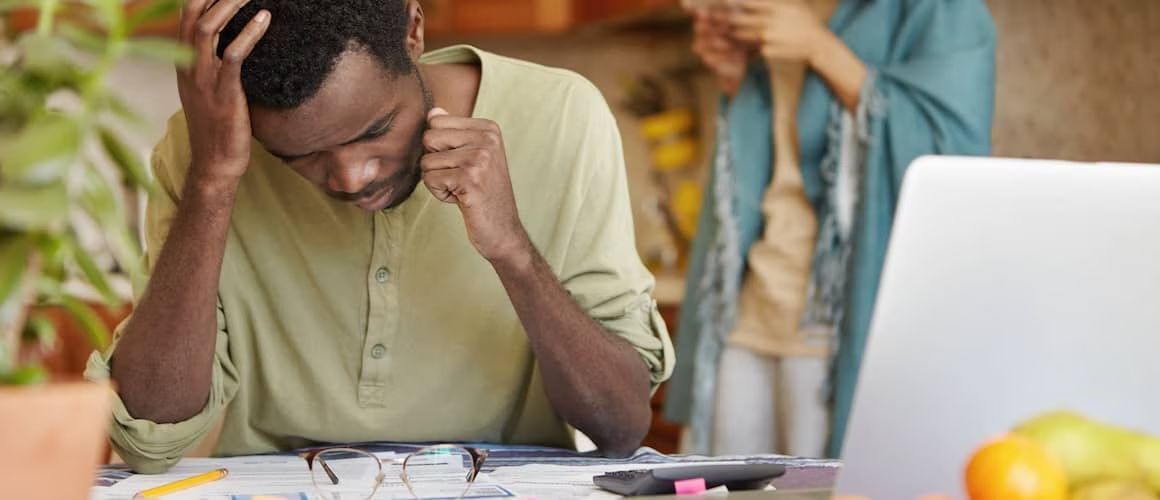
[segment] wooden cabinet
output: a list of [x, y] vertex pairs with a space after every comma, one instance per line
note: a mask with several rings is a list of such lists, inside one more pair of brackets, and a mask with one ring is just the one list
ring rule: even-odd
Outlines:
[[526, 33], [547, 33], [565, 31], [574, 24], [572, 0], [427, 0], [423, 2], [427, 18], [428, 34], [436, 36], [444, 35], [451, 36]]
[[[593, 24], [646, 16], [652, 12], [678, 6], [681, 0], [422, 0], [426, 16], [428, 34], [434, 36], [525, 35], [557, 33]], [[8, 33], [18, 33], [34, 28], [38, 13], [31, 9], [18, 9], [7, 14]], [[148, 25], [139, 30], [139, 34], [157, 36], [177, 36], [177, 15]], [[143, 4], [142, 0], [128, 0], [125, 7], [132, 12]], [[69, 11], [76, 12], [75, 8], [66, 8], [66, 16]]]
[[679, 0], [424, 0], [424, 6], [427, 14], [428, 32], [435, 36], [512, 35], [552, 33], [570, 30], [593, 24], [646, 15], [652, 11], [679, 6]]
[[577, 20], [582, 23], [595, 23], [642, 16], [660, 10], [680, 6], [680, 0], [575, 0], [574, 12]]

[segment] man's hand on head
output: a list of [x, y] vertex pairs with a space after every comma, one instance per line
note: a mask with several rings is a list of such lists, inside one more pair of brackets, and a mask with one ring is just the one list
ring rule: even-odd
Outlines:
[[491, 120], [450, 116], [443, 108], [434, 108], [428, 115], [429, 128], [423, 138], [425, 154], [420, 161], [425, 185], [440, 201], [457, 204], [464, 217], [470, 241], [479, 253], [493, 264], [522, 266], [530, 261], [535, 251], [520, 221], [508, 171], [505, 149], [500, 127]]
[[216, 50], [219, 34], [248, 0], [190, 0], [185, 3], [180, 23], [180, 40], [194, 48], [195, 56], [192, 65], [177, 69], [177, 84], [189, 131], [192, 157], [191, 175], [199, 181], [219, 184], [235, 182], [243, 175], [249, 163], [252, 132], [248, 108], [240, 77], [243, 62], [250, 54], [269, 26], [270, 12], [263, 10], [257, 13], [219, 58]]

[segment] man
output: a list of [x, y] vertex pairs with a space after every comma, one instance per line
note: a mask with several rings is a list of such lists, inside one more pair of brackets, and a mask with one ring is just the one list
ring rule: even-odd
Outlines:
[[154, 152], [153, 166], [160, 188], [147, 213], [149, 282], [110, 354], [90, 360], [90, 377], [111, 376], [119, 391], [111, 437], [117, 452], [139, 472], [160, 472], [171, 466], [224, 418], [215, 453], [225, 455], [283, 450], [320, 443], [371, 441], [480, 441], [570, 445], [569, 424], [585, 433], [608, 455], [631, 453], [649, 428], [649, 392], [672, 372], [672, 345], [650, 297], [653, 280], [636, 255], [620, 139], [607, 105], [594, 87], [577, 75], [459, 47], [424, 55], [423, 11], [416, 0], [188, 0], [181, 21], [181, 39], [195, 47], [196, 62], [177, 73], [183, 108]]

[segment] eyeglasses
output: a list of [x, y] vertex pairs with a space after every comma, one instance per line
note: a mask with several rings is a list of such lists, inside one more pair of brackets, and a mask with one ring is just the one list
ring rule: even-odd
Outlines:
[[381, 459], [366, 451], [353, 448], [330, 448], [313, 451], [302, 455], [311, 473], [314, 485], [324, 499], [371, 499], [384, 484], [391, 484], [383, 467], [399, 467], [398, 478], [414, 498], [423, 499], [459, 499], [467, 495], [488, 455], [486, 450], [450, 445], [436, 445], [426, 447], [408, 455], [403, 459]]

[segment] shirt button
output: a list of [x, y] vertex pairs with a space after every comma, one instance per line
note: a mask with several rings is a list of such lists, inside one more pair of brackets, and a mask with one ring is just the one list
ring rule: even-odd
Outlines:
[[381, 344], [377, 344], [371, 348], [371, 356], [375, 359], [381, 359], [385, 356], [386, 352], [386, 347]]
[[382, 283], [386, 283], [389, 278], [389, 271], [384, 267], [380, 267], [375, 274], [375, 278], [377, 282]]

